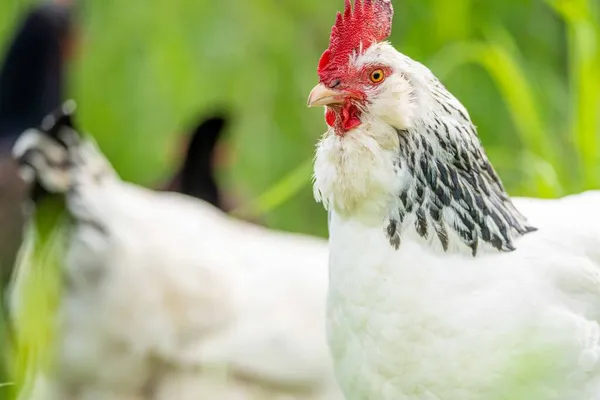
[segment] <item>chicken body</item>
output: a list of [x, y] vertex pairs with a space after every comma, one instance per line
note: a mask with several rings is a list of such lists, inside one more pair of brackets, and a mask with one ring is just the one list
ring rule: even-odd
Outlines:
[[[505, 254], [488, 253], [475, 258], [462, 254], [446, 254], [429, 251], [422, 239], [405, 235], [399, 251], [393, 248], [382, 233], [387, 228], [382, 224], [365, 224], [343, 218], [333, 211], [330, 225], [331, 247], [328, 330], [330, 344], [337, 368], [337, 377], [348, 399], [422, 400], [553, 399], [594, 400], [600, 392], [600, 330], [598, 324], [600, 320], [600, 217], [597, 210], [600, 194], [591, 192], [557, 201], [520, 199], [514, 201], [540, 230], [516, 241], [517, 251]], [[588, 213], [588, 219], [573, 223], [581, 211]]]
[[[48, 192], [65, 194], [71, 220], [65, 269], [67, 288], [61, 305], [57, 365], [54, 374], [39, 382], [37, 398], [68, 400], [123, 400], [127, 399], [178, 400], [212, 399], [227, 400], [323, 400], [342, 398], [334, 379], [325, 338], [325, 305], [327, 278], [327, 249], [325, 240], [273, 231], [235, 220], [202, 201], [174, 193], [159, 193], [121, 181], [91, 140], [79, 143], [73, 130], [65, 128], [58, 135], [68, 135], [70, 156], [59, 143], [41, 131], [33, 130], [24, 134], [15, 145], [15, 153]], [[63, 161], [68, 159], [74, 164], [69, 168]]]
[[328, 312], [328, 335], [338, 381], [348, 400], [482, 400], [505, 399], [550, 400], [592, 400], [600, 398], [600, 222], [600, 192], [591, 192], [558, 200], [511, 199], [488, 160], [466, 109], [425, 66], [396, 51], [385, 39], [390, 35], [393, 9], [390, 0], [357, 0], [338, 16], [329, 47], [319, 62], [320, 83], [309, 96], [309, 105], [326, 105], [326, 122], [330, 127], [317, 147], [315, 163], [315, 196], [329, 211], [330, 246]]

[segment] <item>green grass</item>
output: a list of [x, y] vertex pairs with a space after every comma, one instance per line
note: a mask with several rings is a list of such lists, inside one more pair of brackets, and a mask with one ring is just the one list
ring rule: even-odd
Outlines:
[[[315, 70], [318, 57], [327, 45], [330, 26], [343, 1], [219, 0], [163, 0], [141, 1], [89, 0], [81, 5], [83, 51], [71, 70], [70, 93], [79, 103], [81, 125], [95, 135], [101, 147], [125, 179], [148, 185], [162, 180], [170, 174], [177, 163], [170, 156], [177, 140], [197, 115], [221, 106], [232, 110], [235, 118], [230, 134], [234, 161], [220, 172], [223, 183], [247, 200], [237, 213], [262, 215], [271, 227], [325, 236], [327, 216], [312, 199], [310, 163], [316, 141], [324, 129], [322, 110], [307, 110], [304, 101], [317, 79]], [[392, 42], [402, 51], [429, 66], [468, 108], [489, 154], [511, 194], [550, 197], [600, 187], [599, 117], [600, 93], [600, 32], [598, 4], [590, 0], [455, 0], [395, 0], [396, 14]], [[54, 241], [44, 229], [33, 253], [33, 274], [22, 290], [26, 306], [19, 320], [20, 337], [11, 364], [13, 388], [21, 388], [32, 365], [47, 363], [51, 310], [56, 306], [58, 254], [50, 258], [45, 252]], [[0, 46], [5, 40], [29, 1], [7, 0], [0, 3]]]
[[3, 348], [7, 349], [9, 362], [7, 366], [8, 375], [5, 386], [0, 389], [10, 394], [12, 398], [26, 400], [36, 373], [51, 368], [53, 347], [49, 345], [55, 335], [54, 317], [60, 296], [62, 277], [60, 272], [61, 261], [64, 257], [64, 245], [65, 233], [61, 228], [64, 215], [64, 203], [61, 199], [51, 197], [40, 203], [34, 221], [36, 229], [30, 231], [25, 243], [26, 250], [20, 254], [18, 273], [15, 278], [16, 290], [19, 294], [12, 332]]

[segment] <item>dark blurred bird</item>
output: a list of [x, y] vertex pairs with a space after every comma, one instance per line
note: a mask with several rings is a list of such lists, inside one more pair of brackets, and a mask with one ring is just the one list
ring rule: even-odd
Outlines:
[[0, 71], [0, 276], [1, 282], [6, 282], [11, 273], [21, 241], [24, 218], [23, 212], [24, 184], [18, 175], [16, 166], [11, 156], [11, 148], [17, 138], [26, 128], [37, 125], [44, 116], [60, 105], [63, 98], [64, 64], [71, 51], [71, 9], [66, 5], [46, 2], [33, 8], [19, 25], [5, 55], [3, 64]]
[[[225, 212], [230, 212], [248, 202], [243, 194], [225, 187], [219, 181], [217, 177], [217, 169], [226, 167], [230, 160], [230, 147], [226, 139], [226, 131], [231, 122], [230, 112], [221, 111], [202, 118], [191, 134], [182, 137], [180, 145], [181, 152], [176, 156], [183, 160], [174, 176], [169, 183], [155, 186], [160, 190], [173, 191], [203, 200]], [[248, 215], [239, 216], [246, 221], [261, 225], [266, 225], [259, 215]]]
[[228, 211], [217, 181], [215, 168], [216, 158], [216, 151], [229, 120], [224, 114], [215, 114], [215, 115], [202, 120], [194, 130], [189, 140], [184, 142], [185, 153], [181, 167], [170, 183], [165, 186], [165, 190], [177, 192], [201, 199], [224, 211]]

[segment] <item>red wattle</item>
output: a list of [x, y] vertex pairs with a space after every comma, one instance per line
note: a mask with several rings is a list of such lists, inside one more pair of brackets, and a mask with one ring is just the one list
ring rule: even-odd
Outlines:
[[335, 111], [330, 108], [328, 108], [325, 115], [325, 119], [327, 124], [331, 127], [333, 127], [336, 121], [336, 115]]
[[361, 124], [361, 121], [358, 115], [352, 115], [343, 121], [343, 127], [344, 133], [353, 129], [357, 127]]
[[348, 102], [343, 105], [341, 109], [327, 108], [325, 115], [326, 122], [329, 126], [334, 128], [336, 135], [343, 136], [348, 131], [357, 127], [362, 123], [360, 119], [360, 110], [353, 103]]

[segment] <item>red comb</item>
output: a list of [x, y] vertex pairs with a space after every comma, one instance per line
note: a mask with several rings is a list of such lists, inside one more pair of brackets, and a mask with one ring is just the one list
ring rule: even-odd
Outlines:
[[323, 54], [319, 62], [318, 72], [322, 80], [327, 78], [328, 73], [347, 65], [350, 55], [354, 52], [358, 53], [361, 49], [366, 51], [372, 44], [387, 39], [391, 33], [393, 10], [391, 0], [355, 0], [353, 8], [350, 0], [345, 0], [345, 6], [344, 13], [338, 12], [335, 24], [332, 28], [329, 47]]

